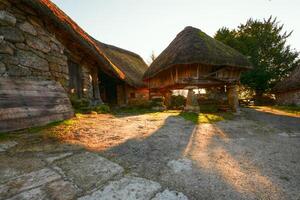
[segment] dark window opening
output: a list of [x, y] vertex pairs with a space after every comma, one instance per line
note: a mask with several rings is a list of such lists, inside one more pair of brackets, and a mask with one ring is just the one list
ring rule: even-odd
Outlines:
[[136, 98], [136, 94], [133, 92], [131, 93], [130, 94], [130, 98]]

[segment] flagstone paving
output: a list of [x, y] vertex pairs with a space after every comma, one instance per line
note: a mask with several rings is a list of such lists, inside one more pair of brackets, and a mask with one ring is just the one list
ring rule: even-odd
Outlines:
[[80, 126], [70, 127], [66, 129], [57, 128], [64, 131], [62, 136], [48, 137], [45, 132], [31, 134], [21, 132], [17, 137], [0, 142], [0, 199], [27, 200], [49, 200], [53, 199], [64, 200], [72, 199], [89, 200], [99, 199], [108, 200], [169, 200], [228, 199], [232, 200], [245, 199], [284, 199], [299, 200], [300, 174], [300, 118], [266, 114], [256, 111], [246, 109], [238, 116], [232, 120], [219, 122], [212, 124], [202, 124], [196, 125], [172, 113], [150, 114], [131, 116], [92, 115], [77, 119]]

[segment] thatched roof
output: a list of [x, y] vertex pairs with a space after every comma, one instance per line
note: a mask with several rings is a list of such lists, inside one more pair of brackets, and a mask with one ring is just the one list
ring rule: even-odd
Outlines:
[[[123, 57], [132, 58], [134, 64], [128, 64], [131, 62], [127, 61], [120, 62], [121, 58], [116, 58], [118, 57], [117, 53], [113, 54], [105, 48], [100, 45], [88, 34], [68, 16], [53, 3], [49, 0], [21, 0], [16, 2], [16, 5], [21, 2], [25, 3], [27, 5], [35, 10], [41, 18], [46, 19], [46, 26], [52, 30], [55, 30], [57, 38], [67, 47], [71, 46], [75, 48], [82, 54], [92, 57], [99, 65], [99, 66], [104, 67], [106, 71], [110, 72], [118, 78], [125, 81], [129, 84], [133, 86], [140, 86], [140, 81], [134, 82], [139, 78], [133, 78], [134, 76], [139, 77], [141, 73], [133, 74], [139, 66], [136, 66], [137, 58], [133, 59], [133, 53], [123, 50], [125, 53], [118, 55]], [[140, 68], [143, 69], [145, 68], [144, 61], [138, 56], [140, 60], [139, 63], [141, 64]], [[134, 69], [130, 70], [129, 68], [134, 66]], [[126, 62], [126, 66], [122, 65]]]
[[145, 72], [148, 68], [147, 64], [144, 61], [140, 56], [134, 53], [117, 47], [99, 42], [97, 42], [99, 47], [110, 60], [115, 65], [126, 75], [125, 77], [125, 81], [131, 85], [134, 86], [138, 87], [145, 86], [145, 84], [142, 79]]
[[171, 43], [157, 58], [151, 65], [148, 69], [144, 75], [144, 79], [146, 80], [156, 75], [162, 71], [170, 68], [175, 65], [194, 64], [201, 64], [217, 66], [227, 66], [243, 68], [251, 68], [251, 65], [245, 56], [240, 53], [232, 48], [214, 39], [198, 29], [193, 27], [187, 27], [182, 31], [177, 36]]
[[294, 90], [300, 90], [300, 66], [299, 66], [293, 71], [292, 72], [289, 77], [285, 78], [284, 80], [280, 82], [273, 88], [273, 92], [277, 93], [278, 92], [284, 92]]

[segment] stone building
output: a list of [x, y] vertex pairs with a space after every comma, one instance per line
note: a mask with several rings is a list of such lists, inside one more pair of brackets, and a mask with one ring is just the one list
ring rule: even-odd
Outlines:
[[62, 11], [49, 0], [0, 0], [0, 132], [46, 124], [50, 122], [65, 119], [73, 116], [73, 110], [69, 98], [83, 98], [89, 100], [91, 104], [107, 103], [125, 105], [138, 98], [147, 99], [147, 90], [142, 81], [143, 74], [147, 66], [140, 56], [120, 48], [98, 42], [90, 36]]
[[300, 106], [300, 66], [299, 66], [291, 73], [289, 77], [288, 77], [279, 83], [274, 87], [273, 91], [275, 94], [277, 103], [283, 105], [296, 105]]

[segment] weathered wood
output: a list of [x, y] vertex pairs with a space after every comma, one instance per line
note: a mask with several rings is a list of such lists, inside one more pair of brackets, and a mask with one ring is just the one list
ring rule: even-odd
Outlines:
[[0, 126], [0, 132], [16, 130], [19, 129], [23, 129], [31, 127], [40, 126], [48, 124], [50, 122], [58, 121], [63, 120], [69, 118], [73, 116], [74, 115], [69, 112], [65, 112], [67, 113], [52, 114], [52, 115], [33, 117], [17, 118], [13, 120], [5, 120], [1, 121]]
[[[51, 106], [58, 105], [69, 104], [69, 99], [67, 98], [55, 98], [55, 97], [51, 99], [49, 97], [38, 97], [34, 96], [32, 97], [27, 97], [31, 99], [31, 100], [26, 102], [26, 107], [27, 106], [44, 106], [47, 101], [48, 103], [47, 105]], [[20, 107], [24, 106], [25, 103], [21, 101], [17, 98], [20, 98], [17, 96], [13, 97], [15, 96], [4, 97], [0, 96], [0, 108], [11, 108]], [[49, 98], [50, 99], [50, 103], [49, 100]]]
[[66, 92], [60, 84], [52, 80], [35, 80], [15, 78], [0, 78], [0, 132], [9, 131], [32, 127], [46, 124], [51, 122], [68, 118], [74, 115], [71, 104]]
[[192, 85], [202, 87], [208, 87], [230, 83], [237, 82], [239, 79], [241, 71], [239, 68], [234, 68], [226, 66], [213, 66], [194, 64], [188, 64], [186, 65], [179, 65], [169, 69], [161, 72], [156, 76], [148, 80], [149, 88], [154, 89], [154, 88], [159, 89], [171, 88], [182, 89], [187, 86]]

